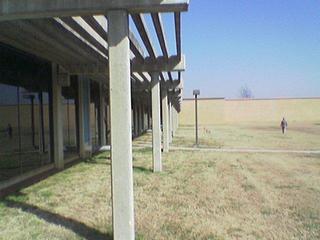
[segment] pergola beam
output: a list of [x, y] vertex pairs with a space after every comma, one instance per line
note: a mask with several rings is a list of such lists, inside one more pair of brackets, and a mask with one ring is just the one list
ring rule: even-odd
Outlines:
[[0, 0], [0, 21], [23, 19], [38, 18], [63, 17], [63, 16], [102, 15], [111, 10], [126, 10], [130, 13], [167, 12], [179, 12], [188, 10], [189, 0], [119, 0], [115, 1], [99, 0], [67, 0], [69, 1], [61, 0], [29, 0], [25, 1], [19, 0]]
[[[147, 59], [142, 62], [136, 59], [132, 60], [131, 67], [132, 72], [136, 72], [142, 77], [144, 81], [149, 82], [148, 78], [142, 73], [147, 72], [153, 72], [176, 71], [185, 71], [185, 56], [180, 59], [176, 56], [172, 56], [167, 60], [163, 58], [151, 59]], [[94, 63], [74, 64], [65, 64], [64, 66], [68, 71], [71, 74], [77, 75], [82, 74], [87, 75], [108, 74], [109, 70], [106, 59], [105, 62], [101, 64]]]
[[164, 57], [159, 57], [155, 59], [147, 58], [143, 63], [139, 63], [138, 61], [133, 60], [133, 64], [131, 68], [133, 72], [177, 72], [184, 71], [185, 69], [185, 59], [184, 55], [180, 60], [180, 57], [176, 56], [172, 56], [167, 59], [163, 58]]
[[[98, 35], [103, 39], [108, 39], [108, 34], [106, 31], [98, 22], [93, 16], [83, 16], [82, 18]], [[140, 45], [138, 41], [132, 32], [129, 29], [130, 48], [130, 49], [136, 57], [140, 58], [144, 58], [144, 55], [143, 50]], [[105, 19], [107, 25], [107, 20], [105, 17]]]
[[64, 17], [60, 19], [70, 27], [82, 37], [85, 39], [98, 50], [107, 56], [108, 55], [108, 51], [105, 46], [100, 43], [96, 38], [88, 32], [71, 17]]
[[[160, 13], [153, 13], [151, 14], [154, 26], [155, 26], [156, 32], [160, 45], [163, 55], [166, 58], [170, 57], [169, 56], [168, 50], [167, 43], [163, 26], [162, 19]], [[171, 82], [172, 80], [172, 76], [171, 72], [168, 72], [168, 77]]]
[[176, 79], [172, 81], [167, 81], [163, 83], [162, 84], [161, 86], [162, 90], [166, 90], [165, 89], [170, 91], [171, 90], [178, 88], [181, 88], [182, 87], [181, 80], [177, 79]]
[[[140, 34], [142, 40], [147, 50], [150, 57], [154, 59], [156, 59], [157, 58], [155, 49], [151, 41], [151, 38], [146, 24], [142, 14], [132, 14], [132, 19], [136, 26], [136, 27]], [[160, 73], [160, 77], [161, 81], [163, 81], [165, 80], [163, 75], [161, 71]]]
[[157, 35], [160, 45], [161, 49], [163, 53], [164, 57], [168, 58], [169, 57], [167, 44], [164, 31], [163, 29], [163, 25], [161, 15], [158, 13], [153, 13], [151, 14], [152, 18], [156, 31]]
[[181, 13], [179, 12], [175, 12], [174, 16], [175, 20], [175, 29], [176, 41], [177, 55], [180, 56], [181, 56], [182, 52], [181, 51]]
[[105, 30], [97, 21], [93, 16], [83, 16], [82, 18], [94, 31], [95, 29], [95, 31], [101, 38], [106, 40], [107, 38], [108, 40], [108, 36], [106, 31]]
[[139, 31], [141, 38], [144, 44], [145, 45], [150, 57], [152, 58], [156, 58], [156, 52], [154, 47], [151, 41], [151, 38], [146, 25], [144, 18], [142, 14], [135, 14], [131, 15], [134, 22], [138, 31]]

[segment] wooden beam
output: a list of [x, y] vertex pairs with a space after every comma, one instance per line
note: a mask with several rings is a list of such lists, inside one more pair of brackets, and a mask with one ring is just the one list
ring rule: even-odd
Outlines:
[[186, 11], [188, 10], [189, 0], [116, 0], [118, 1], [102, 0], [48, 0], [0, 0], [0, 21], [11, 20], [37, 18], [44, 18], [68, 16], [95, 15], [103, 15], [112, 10], [126, 10], [130, 13], [164, 12]]

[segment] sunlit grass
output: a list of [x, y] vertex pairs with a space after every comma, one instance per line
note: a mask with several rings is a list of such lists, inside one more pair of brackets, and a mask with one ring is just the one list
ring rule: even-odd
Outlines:
[[[200, 147], [227, 148], [274, 149], [297, 150], [320, 150], [320, 125], [315, 123], [291, 123], [288, 130], [285, 135], [282, 134], [278, 123], [264, 123], [257, 124], [248, 123], [240, 125], [221, 125], [199, 126], [199, 139]], [[195, 131], [194, 126], [181, 126], [178, 130], [175, 138], [173, 144], [179, 146], [186, 146], [190, 147], [195, 145]]]
[[[254, 124], [250, 123], [244, 123], [240, 125], [219, 125], [199, 126], [199, 148], [218, 148], [265, 149], [300, 150], [320, 150], [320, 124], [316, 123], [291, 123], [287, 132], [283, 135], [278, 123], [272, 123], [267, 123]], [[173, 146], [195, 147], [195, 127], [190, 125], [180, 126], [173, 140]], [[140, 137], [135, 140], [135, 145], [148, 144], [152, 144], [152, 139], [151, 132]]]

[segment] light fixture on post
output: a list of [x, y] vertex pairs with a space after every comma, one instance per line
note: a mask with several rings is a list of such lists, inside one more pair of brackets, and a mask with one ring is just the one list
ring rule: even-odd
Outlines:
[[196, 132], [195, 130], [196, 136], [196, 146], [200, 145], [199, 144], [198, 137], [198, 105], [197, 101], [198, 99], [198, 95], [200, 95], [200, 91], [199, 89], [195, 89], [194, 91], [193, 89], [193, 94], [195, 97], [195, 126]]

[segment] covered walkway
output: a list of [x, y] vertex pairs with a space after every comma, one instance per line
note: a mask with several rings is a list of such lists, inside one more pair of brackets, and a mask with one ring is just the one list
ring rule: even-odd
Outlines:
[[[162, 171], [161, 151], [167, 152], [178, 125], [178, 114], [180, 110], [182, 83], [181, 72], [185, 70], [185, 58], [182, 53], [181, 40], [181, 13], [188, 10], [188, 0], [128, 0], [124, 1], [76, 0], [10, 1], [0, 0], [0, 91], [2, 96], [0, 100], [1, 126], [5, 133], [0, 142], [1, 170], [0, 189], [4, 189], [33, 176], [54, 168], [62, 170], [67, 162], [80, 158], [85, 158], [107, 145], [111, 145], [112, 173], [113, 224], [114, 239], [135, 239], [132, 167], [132, 137], [137, 137], [152, 127], [153, 149], [153, 172]], [[170, 53], [165, 31], [163, 13], [170, 14], [175, 35], [174, 40], [175, 51]], [[150, 28], [153, 28], [155, 35], [151, 34]], [[157, 38], [157, 43], [153, 43], [153, 37]], [[30, 154], [26, 162], [26, 153]], [[17, 156], [13, 162], [12, 155]]]

